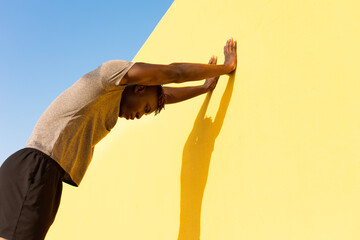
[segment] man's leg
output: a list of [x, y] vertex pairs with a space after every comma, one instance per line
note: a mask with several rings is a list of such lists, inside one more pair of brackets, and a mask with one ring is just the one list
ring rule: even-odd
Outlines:
[[47, 232], [54, 220], [60, 201], [62, 189], [62, 179], [64, 172], [57, 164], [56, 162], [40, 151], [32, 149], [22, 149], [8, 158], [0, 168], [0, 198], [0, 237], [11, 240], [37, 240], [44, 239]]

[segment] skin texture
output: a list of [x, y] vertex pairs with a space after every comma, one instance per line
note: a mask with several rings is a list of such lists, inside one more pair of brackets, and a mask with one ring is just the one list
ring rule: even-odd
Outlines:
[[217, 56], [212, 56], [208, 64], [188, 63], [173, 63], [169, 65], [161, 65], [141, 63], [135, 63], [121, 81], [121, 84], [130, 85], [124, 90], [121, 101], [119, 117], [129, 119], [139, 119], [144, 115], [150, 114], [156, 110], [158, 98], [155, 86], [170, 83], [179, 83], [204, 79], [207, 78], [203, 85], [197, 86], [176, 88], [170, 87], [163, 87], [166, 100], [165, 104], [171, 104], [181, 102], [213, 90], [216, 86], [218, 79], [220, 75], [232, 73], [236, 69], [237, 63], [237, 52], [236, 54], [237, 43], [231, 38], [226, 43], [224, 50], [225, 60], [223, 65], [217, 65]]
[[133, 85], [133, 84], [149, 86], [160, 85], [172, 83], [183, 83], [183, 82], [200, 80], [219, 76], [224, 74], [228, 74], [232, 72], [236, 69], [237, 61], [237, 56], [236, 52], [237, 44], [231, 37], [227, 42], [224, 48], [225, 62], [224, 60], [224, 65], [191, 63], [174, 63], [167, 65], [163, 65], [140, 63], [135, 63], [123, 78], [120, 84], [127, 85]]
[[[171, 104], [183, 101], [197, 96], [213, 90], [216, 86], [219, 77], [214, 77], [212, 78], [208, 78], [203, 85], [198, 86], [184, 87], [179, 88], [167, 87], [163, 87], [165, 95], [166, 95], [166, 104]], [[218, 59], [214, 56], [210, 58], [209, 64], [216, 64]]]
[[143, 115], [147, 115], [155, 111], [157, 107], [158, 98], [157, 96], [156, 87], [152, 86], [134, 85], [125, 88], [123, 93], [121, 102], [120, 106], [120, 110], [119, 117], [128, 119], [134, 120], [135, 118], [140, 119]]
[[[157, 100], [158, 98], [155, 86], [132, 85], [126, 88], [123, 93], [120, 108], [120, 112], [119, 117], [121, 117], [132, 120], [136, 118], [139, 119], [144, 115], [148, 115], [155, 111], [157, 104]], [[183, 87], [179, 88], [169, 87], [163, 87], [164, 93], [166, 97], [166, 104], [171, 104], [183, 101], [197, 96], [213, 90], [216, 86], [219, 77], [216, 77], [207, 79], [204, 84], [199, 86]], [[217, 58], [214, 56], [210, 58], [209, 64], [216, 64]]]

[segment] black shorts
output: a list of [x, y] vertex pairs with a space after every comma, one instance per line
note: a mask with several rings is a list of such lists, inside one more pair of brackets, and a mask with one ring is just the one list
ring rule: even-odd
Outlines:
[[2, 165], [0, 169], [0, 237], [11, 240], [39, 240], [44, 239], [47, 232], [54, 220], [59, 206], [62, 190], [62, 179], [65, 172], [52, 158], [38, 150], [30, 148], [24, 148], [11, 155]]

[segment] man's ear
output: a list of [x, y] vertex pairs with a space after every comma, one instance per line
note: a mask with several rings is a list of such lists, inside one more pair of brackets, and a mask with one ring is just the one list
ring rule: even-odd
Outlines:
[[146, 90], [146, 86], [142, 85], [136, 85], [134, 89], [134, 93], [142, 95], [145, 91]]

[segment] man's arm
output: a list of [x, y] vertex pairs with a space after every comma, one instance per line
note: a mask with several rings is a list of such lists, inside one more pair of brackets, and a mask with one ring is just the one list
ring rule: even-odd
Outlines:
[[[176, 88], [172, 87], [163, 87], [164, 93], [166, 97], [166, 102], [164, 103], [168, 104], [177, 103], [197, 96], [213, 90], [216, 86], [219, 77], [214, 77], [212, 78], [206, 79], [205, 83], [204, 84], [199, 86], [183, 87]], [[209, 62], [209, 64], [216, 64], [217, 61], [216, 57], [212, 57]]]
[[227, 42], [224, 48], [225, 60], [224, 65], [190, 63], [173, 63], [169, 65], [163, 65], [140, 63], [135, 63], [123, 78], [121, 81], [121, 85], [131, 85], [135, 84], [140, 85], [161, 85], [171, 83], [181, 83], [183, 82], [200, 80], [215, 77], [233, 72], [236, 68], [237, 62], [236, 47], [237, 43], [231, 37]]
[[169, 87], [163, 87], [165, 96], [166, 96], [166, 102], [164, 103], [168, 104], [177, 103], [197, 96], [203, 94], [207, 92], [205, 88], [204, 88], [202, 84], [201, 86], [187, 87], [181, 87], [177, 88]]

